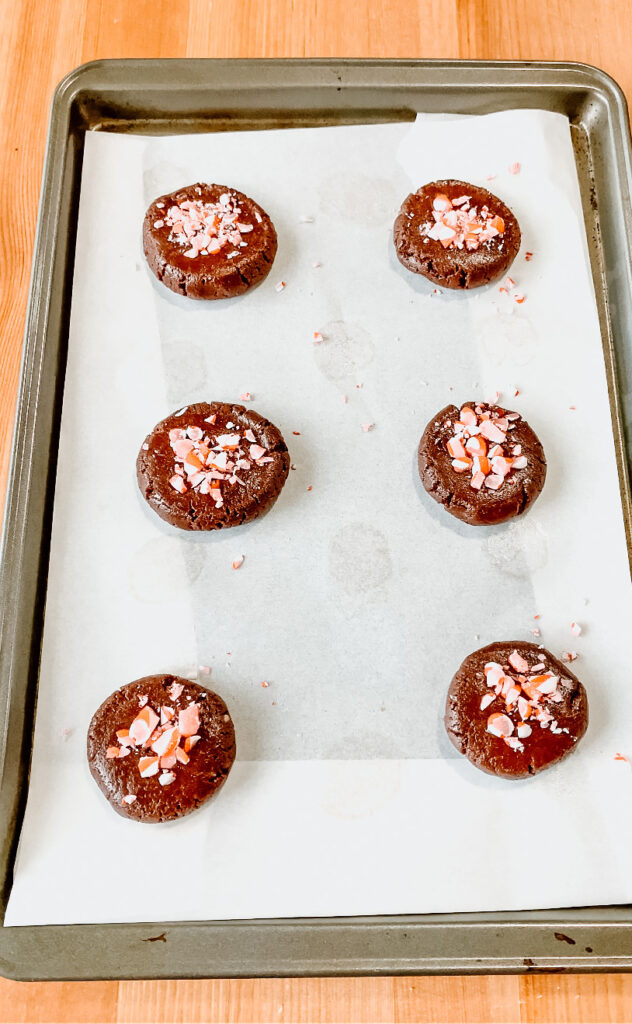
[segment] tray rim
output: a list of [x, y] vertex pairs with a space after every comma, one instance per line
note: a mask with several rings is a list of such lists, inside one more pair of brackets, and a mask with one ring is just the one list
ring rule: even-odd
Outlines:
[[[591, 908], [462, 915], [416, 915], [352, 918], [288, 919], [249, 921], [3, 927], [0, 933], [0, 973], [14, 979], [67, 977], [51, 948], [64, 937], [66, 950], [104, 938], [142, 943], [159, 955], [137, 958], [142, 968], [132, 967], [103, 975], [109, 977], [174, 977], [172, 957], [164, 955], [176, 933], [225, 943], [229, 932], [241, 948], [239, 957], [214, 958], [213, 977], [361, 974], [477, 973], [549, 970], [632, 970], [632, 943], [626, 943], [629, 953], [592, 956], [595, 928], [632, 940], [632, 908], [616, 907], [609, 920], [590, 920]], [[51, 323], [52, 290], [59, 277], [54, 268], [61, 212], [53, 197], [61, 188], [76, 101], [97, 75], [114, 76], [119, 69], [134, 74], [166, 71], [175, 76], [183, 69], [201, 74], [197, 87], [211, 87], [215, 71], [247, 69], [265, 73], [282, 69], [299, 70], [304, 80], [310, 71], [335, 70], [339, 75], [365, 71], [391, 72], [407, 68], [418, 77], [468, 72], [479, 86], [483, 75], [521, 72], [548, 77], [553, 90], [555, 75], [570, 75], [570, 87], [599, 94], [608, 111], [619, 167], [630, 187], [632, 161], [626, 100], [618, 84], [602, 70], [578, 62], [487, 61], [345, 58], [173, 59], [93, 60], [70, 71], [57, 86], [52, 104], [35, 243], [0, 556], [0, 731], [0, 771], [4, 769], [9, 713], [16, 686], [14, 658], [20, 603], [7, 601], [8, 582], [19, 581], [27, 538], [28, 518], [25, 512], [31, 492], [36, 420], [47, 336]], [[508, 940], [526, 939], [535, 956], [476, 955], [471, 939], [501, 929]], [[369, 932], [387, 942], [399, 936], [397, 955], [341, 951], [332, 958], [320, 949], [323, 940], [335, 950], [343, 936], [362, 947]], [[463, 946], [463, 955], [441, 955], [433, 940], [426, 950], [406, 953], [402, 933], [409, 932], [435, 940], [441, 927]], [[256, 940], [263, 935], [290, 943], [287, 952], [261, 954]], [[71, 978], [100, 978], [97, 955], [77, 965]], [[319, 940], [310, 956], [298, 958], [293, 947], [304, 944], [305, 928]], [[558, 940], [557, 956], [550, 949], [550, 932], [584, 934], [584, 940]], [[536, 90], [544, 82], [514, 83], [503, 84]], [[296, 86], [280, 80], [266, 86], [284, 91]], [[177, 971], [179, 977], [205, 977], [208, 973]], [[363, 88], [364, 82], [344, 81], [343, 88]], [[34, 971], [30, 958], [42, 953], [47, 952]], [[617, 407], [614, 424], [623, 436], [620, 411]], [[632, 229], [627, 221], [628, 257], [632, 248]], [[244, 939], [254, 947], [252, 955], [243, 952]], [[155, 941], [161, 931], [169, 934], [169, 942]], [[143, 86], [148, 92], [157, 87], [151, 80]], [[591, 954], [579, 954], [582, 941]], [[9, 825], [16, 827], [19, 807]], [[395, 88], [406, 89], [406, 83], [391, 83]]]

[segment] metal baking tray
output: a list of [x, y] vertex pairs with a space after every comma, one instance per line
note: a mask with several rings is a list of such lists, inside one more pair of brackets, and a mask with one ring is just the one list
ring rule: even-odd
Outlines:
[[[628, 476], [629, 428], [623, 399], [632, 389], [632, 364], [628, 344], [632, 322], [632, 275], [631, 148], [626, 104], [620, 89], [603, 71], [572, 63], [336, 60], [100, 60], [72, 71], [58, 86], [53, 101], [35, 248], [0, 566], [0, 909], [4, 916], [27, 791], [44, 609], [57, 446], [65, 368], [75, 237], [84, 134], [95, 130], [161, 134], [412, 120], [418, 111], [478, 114], [510, 108], [537, 108], [565, 113], [571, 123], [606, 361], [629, 548], [632, 520]], [[181, 922], [0, 928], [0, 974], [17, 979], [133, 978], [632, 970], [632, 906], [521, 912], [213, 922]]]

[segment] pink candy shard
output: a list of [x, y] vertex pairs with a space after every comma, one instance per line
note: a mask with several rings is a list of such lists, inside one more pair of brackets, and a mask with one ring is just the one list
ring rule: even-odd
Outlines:
[[510, 665], [519, 673], [525, 673], [529, 671], [529, 665], [525, 658], [520, 655], [517, 650], [514, 650], [508, 660]]
[[177, 491], [180, 493], [185, 493], [187, 489], [186, 484], [182, 476], [175, 474], [169, 480], [170, 485]]
[[200, 725], [199, 708], [198, 703], [193, 703], [183, 710], [179, 712], [178, 721], [178, 728], [181, 735], [185, 737], [192, 736], [197, 733]]
[[[175, 760], [185, 765], [189, 763], [189, 756], [182, 747], [178, 746], [175, 750], [174, 756]], [[172, 765], [162, 765], [162, 759], [161, 761], [161, 767], [172, 767]]]
[[174, 782], [176, 777], [174, 773], [170, 772], [163, 772], [158, 779], [159, 783], [163, 786], [172, 784]]
[[159, 722], [158, 716], [149, 705], [146, 705], [132, 723], [129, 728], [129, 732], [130, 740], [136, 745], [141, 745], [145, 744]]
[[175, 454], [178, 459], [184, 460], [188, 454], [192, 451], [194, 444], [193, 440], [188, 438], [183, 438], [171, 442], [171, 446]]
[[552, 694], [557, 688], [559, 677], [552, 675], [547, 678], [538, 684], [537, 689], [543, 694]]
[[166, 756], [173, 752], [179, 741], [180, 737], [179, 731], [176, 726], [166, 728], [156, 740], [152, 744], [152, 750], [161, 757]]
[[503, 443], [506, 439], [505, 433], [493, 424], [491, 420], [483, 420], [480, 425], [480, 434], [488, 440], [498, 443]]
[[523, 719], [528, 717], [530, 713], [530, 706], [528, 702], [524, 697], [520, 696], [518, 699], [518, 710], [520, 714]]
[[138, 764], [139, 770], [141, 777], [146, 778], [150, 777], [158, 773], [159, 767], [159, 757], [151, 757], [140, 757]]
[[484, 694], [481, 700], [480, 707], [481, 710], [485, 710], [495, 699], [495, 694], [491, 693], [486, 693], [488, 694]]
[[266, 453], [266, 449], [257, 444], [251, 444], [249, 449], [250, 457], [255, 461], [263, 457]]
[[501, 686], [505, 680], [505, 676], [502, 667], [497, 663], [491, 662], [493, 663], [487, 663], [484, 667], [484, 671], [486, 679], [486, 685], [489, 687], [494, 687]]
[[507, 715], [500, 713], [495, 713], [489, 716], [487, 724], [487, 728], [489, 732], [498, 737], [509, 737], [513, 734], [514, 728], [513, 722]]

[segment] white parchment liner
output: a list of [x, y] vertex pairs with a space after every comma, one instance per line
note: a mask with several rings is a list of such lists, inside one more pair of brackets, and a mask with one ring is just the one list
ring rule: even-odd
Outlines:
[[[86, 140], [43, 650], [29, 797], [6, 924], [62, 923], [513, 909], [622, 902], [632, 898], [627, 856], [632, 830], [632, 773], [614, 754], [628, 750], [632, 703], [626, 653], [632, 602], [604, 366], [568, 121], [552, 113], [514, 111], [472, 118], [419, 117], [417, 123], [152, 139], [89, 133]], [[221, 794], [195, 816], [163, 826], [144, 826], [116, 817], [95, 786], [85, 760], [85, 732], [94, 709], [119, 684], [156, 671], [186, 672], [199, 663], [212, 666], [204, 680], [226, 698], [236, 722], [239, 758]], [[188, 536], [160, 522], [137, 494], [134, 465], [139, 443], [155, 422], [182, 405], [202, 399], [236, 401], [243, 391], [284, 431], [295, 467], [274, 510], [259, 522], [211, 537]], [[574, 667], [589, 691], [590, 731], [572, 759], [530, 781], [511, 783], [483, 776], [454, 753], [440, 720], [448, 681], [466, 653], [494, 639], [532, 639], [536, 613], [547, 648], [580, 651]], [[448, 402], [485, 398], [497, 390], [533, 424], [545, 447], [549, 469], [544, 493], [525, 517], [496, 529], [472, 529], [458, 523], [425, 496], [416, 475], [416, 446], [426, 421]], [[259, 289], [237, 300], [200, 304], [173, 296], [154, 281], [143, 261], [139, 233], [145, 208], [156, 195], [196, 180], [218, 181], [249, 193], [267, 209], [279, 230], [279, 252], [270, 276]], [[398, 265], [390, 242], [393, 218], [407, 191], [436, 177], [457, 177], [493, 188], [519, 216], [524, 245], [511, 273], [526, 300], [520, 307], [495, 286], [469, 294], [440, 294]], [[585, 627], [579, 640], [569, 633], [572, 619]]]

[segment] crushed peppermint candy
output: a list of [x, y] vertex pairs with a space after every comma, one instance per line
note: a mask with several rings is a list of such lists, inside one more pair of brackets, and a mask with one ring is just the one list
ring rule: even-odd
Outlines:
[[241, 555], [232, 562], [232, 566], [233, 570], [238, 570], [243, 564], [246, 556]]
[[509, 173], [513, 175], [517, 175], [521, 169], [521, 164], [518, 162], [516, 162], [511, 165], [508, 168]]
[[275, 291], [280, 292], [284, 290], [286, 286], [286, 282], [282, 280], [277, 283], [274, 287], [275, 287]]
[[527, 458], [522, 453], [521, 445], [511, 443], [509, 435], [520, 415], [485, 403], [461, 408], [458, 420], [450, 424], [454, 433], [445, 444], [452, 460], [451, 464], [454, 472], [471, 474], [470, 486], [475, 490], [479, 490], [484, 486], [491, 491], [498, 491], [512, 472], [527, 468]]
[[471, 205], [471, 197], [465, 195], [451, 199], [443, 193], [438, 193], [434, 196], [432, 214], [433, 220], [422, 225], [421, 233], [427, 238], [439, 241], [444, 248], [453, 248], [474, 250], [505, 232], [505, 223], [501, 217], [492, 213], [486, 204], [480, 207]]
[[[273, 457], [267, 454], [267, 449], [259, 444], [251, 428], [242, 432], [231, 421], [223, 427], [219, 426], [207, 431], [198, 426], [174, 427], [169, 432], [170, 445], [174, 454], [174, 472], [168, 482], [179, 493], [184, 494], [192, 490], [202, 495], [210, 495], [217, 509], [223, 506], [223, 488], [228, 485], [246, 486], [242, 474], [252, 469], [253, 465], [263, 466], [274, 461]], [[204, 422], [208, 422], [214, 417], [208, 417]]]
[[487, 732], [501, 739], [510, 747], [519, 752], [525, 751], [523, 741], [531, 735], [536, 724], [542, 729], [548, 729], [554, 734], [569, 733], [568, 728], [559, 726], [555, 706], [564, 701], [564, 695], [559, 688], [563, 685], [572, 688], [572, 682], [547, 670], [543, 655], [537, 655], [532, 664], [516, 649], [509, 656], [506, 663], [490, 662], [484, 665], [485, 681], [489, 691], [481, 697], [480, 708], [482, 712], [496, 702], [502, 707], [502, 711], [492, 711], [487, 718]]
[[[177, 766], [185, 767], [190, 761], [190, 752], [200, 739], [200, 703], [192, 702], [181, 708], [167, 704], [160, 706], [155, 710], [149, 703], [145, 704], [127, 728], [118, 729], [115, 734], [117, 745], [108, 746], [105, 756], [108, 760], [124, 758], [131, 755], [137, 757], [137, 768], [141, 778], [150, 778], [162, 773], [157, 779], [161, 786], [168, 785], [175, 781], [176, 775], [173, 770]], [[173, 683], [168, 692], [174, 704], [178, 701], [184, 688], [182, 684]], [[130, 794], [122, 799], [124, 803], [130, 804], [136, 800], [136, 795]]]
[[578, 623], [573, 621], [570, 628], [572, 633], [575, 637], [579, 637], [582, 632], [582, 627]]
[[217, 255], [225, 246], [230, 245], [232, 249], [247, 246], [244, 236], [253, 231], [253, 225], [240, 219], [242, 211], [235, 196], [227, 192], [222, 194], [217, 202], [204, 202], [200, 200], [185, 200], [173, 205], [167, 210], [163, 221], [156, 221], [154, 226], [162, 228], [166, 225], [170, 230], [169, 241], [185, 249], [183, 256], [193, 259], [201, 255]]

